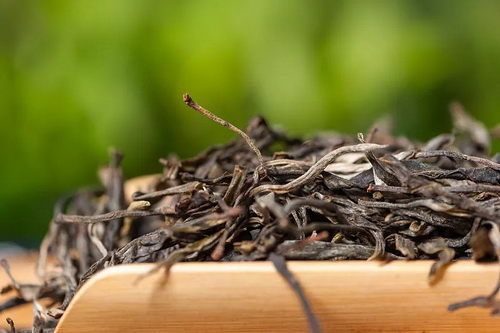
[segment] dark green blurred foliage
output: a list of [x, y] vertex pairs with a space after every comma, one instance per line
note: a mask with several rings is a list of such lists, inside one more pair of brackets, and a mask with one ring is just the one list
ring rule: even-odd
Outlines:
[[199, 103], [243, 129], [251, 115], [261, 114], [295, 134], [304, 134], [327, 130], [351, 132], [365, 131], [374, 120], [387, 113], [394, 116], [397, 133], [424, 140], [450, 129], [447, 107], [451, 100], [460, 100], [475, 117], [491, 127], [500, 121], [500, 1], [305, 1], [277, 0], [235, 1], [40, 1], [0, 0], [0, 181], [0, 239], [37, 242], [48, 225], [54, 200], [59, 194], [85, 184], [96, 184], [96, 167], [106, 162], [108, 147], [113, 146], [125, 153], [124, 168], [128, 177], [160, 171], [159, 158], [175, 152], [182, 157], [188, 157], [211, 145], [226, 141], [235, 135], [182, 105], [182, 94], [188, 91]]

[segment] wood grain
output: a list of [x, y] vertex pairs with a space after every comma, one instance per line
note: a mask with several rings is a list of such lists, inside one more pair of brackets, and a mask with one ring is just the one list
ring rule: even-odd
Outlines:
[[[88, 282], [79, 292], [60, 323], [57, 333], [76, 332], [156, 332], [160, 331], [177, 332], [302, 332], [307, 331], [307, 324], [296, 296], [269, 262], [236, 263], [181, 263], [174, 266], [168, 278], [161, 272], [151, 275], [136, 284], [138, 276], [148, 271], [152, 266], [147, 264], [112, 267], [100, 273]], [[427, 284], [427, 277], [432, 261], [394, 262], [384, 265], [376, 262], [346, 261], [342, 262], [289, 262], [289, 267], [300, 281], [325, 332], [498, 332], [499, 321], [490, 317], [488, 309], [465, 309], [452, 313], [447, 311], [448, 304], [474, 296], [488, 294], [494, 286], [498, 275], [498, 264], [479, 264], [469, 261], [454, 263], [448, 269], [442, 281], [432, 287]]]

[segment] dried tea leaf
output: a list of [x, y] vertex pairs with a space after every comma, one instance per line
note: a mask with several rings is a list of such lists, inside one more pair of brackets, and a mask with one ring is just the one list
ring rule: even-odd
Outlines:
[[270, 253], [269, 259], [274, 265], [277, 271], [284, 277], [287, 282], [291, 287], [299, 299], [308, 320], [309, 324], [310, 331], [314, 333], [318, 333], [322, 332], [319, 322], [315, 315], [309, 302], [300, 284], [296, 279], [292, 273], [288, 270], [285, 259], [281, 256], [274, 253]]
[[438, 254], [438, 259], [431, 267], [428, 277], [429, 282], [431, 285], [437, 283], [442, 277], [444, 273], [444, 270], [450, 262], [454, 259], [455, 255], [455, 250], [448, 247], [446, 241], [442, 238], [436, 238], [431, 240], [424, 243], [418, 245], [418, 249], [419, 249], [427, 254]]
[[[494, 252], [498, 261], [500, 261], [500, 229], [497, 223], [487, 221], [483, 223], [482, 227], [477, 231], [481, 230], [480, 238], [473, 243], [473, 250], [479, 250], [480, 254], [490, 250], [490, 245]], [[492, 309], [492, 315], [496, 316], [500, 316], [500, 301], [495, 298], [500, 290], [500, 275], [499, 277], [496, 286], [492, 292], [489, 295], [476, 297], [462, 302], [452, 304], [448, 307], [449, 311], [454, 311], [466, 307], [472, 306], [483, 307]], [[478, 240], [489, 243], [486, 250], [484, 245]], [[484, 235], [485, 235], [484, 230], [486, 230], [487, 239]]]
[[414, 242], [408, 239], [403, 237], [398, 234], [394, 234], [395, 239], [395, 243], [396, 249], [400, 252], [408, 259], [412, 259], [416, 258], [417, 254], [417, 248]]
[[491, 139], [488, 131], [485, 126], [468, 115], [462, 105], [456, 102], [455, 102], [450, 105], [450, 109], [453, 119], [454, 126], [458, 129], [463, 131], [469, 134], [471, 140], [480, 150], [480, 152], [488, 154], [490, 150]]
[[225, 202], [229, 205], [233, 205], [237, 197], [241, 192], [246, 179], [245, 177], [247, 172], [247, 168], [237, 165], [235, 165], [231, 182], [223, 198]]
[[[434, 284], [452, 259], [498, 259], [500, 211], [500, 157], [488, 158], [489, 139], [484, 127], [455, 106], [454, 121], [456, 132], [438, 136], [426, 143], [413, 142], [405, 138], [391, 136], [391, 131], [379, 125], [372, 127], [365, 142], [360, 134], [361, 145], [354, 138], [337, 134], [319, 134], [309, 140], [294, 138], [270, 127], [262, 117], [255, 117], [244, 132], [206, 110], [186, 95], [184, 100], [188, 106], [238, 133], [240, 137], [224, 145], [209, 148], [196, 157], [181, 161], [173, 155], [160, 161], [160, 173], [124, 182], [120, 165], [123, 156], [111, 150], [110, 161], [100, 172], [103, 188], [80, 190], [62, 197], [56, 204], [48, 232], [42, 243], [38, 271], [44, 283], [31, 285], [18, 283], [3, 264], [12, 281], [1, 292], [15, 295], [1, 306], [0, 310], [31, 302], [35, 308], [33, 332], [50, 332], [71, 302], [76, 292], [97, 272], [113, 265], [153, 262], [156, 268], [169, 267], [179, 261], [209, 261], [262, 260], [280, 255], [273, 261], [299, 297], [303, 298], [286, 269], [282, 256], [288, 260], [329, 260], [362, 259], [396, 260], [437, 258], [430, 271], [429, 281]], [[475, 305], [492, 307], [494, 314], [498, 313], [497, 289], [489, 296], [476, 298], [451, 308]], [[56, 257], [61, 271], [51, 272], [45, 269], [48, 256]], [[39, 300], [44, 298], [58, 308], [47, 311]]]
[[16, 328], [13, 320], [9, 317], [7, 318], [6, 319], [6, 320], [10, 327], [12, 332], [15, 333], [16, 333]]
[[12, 284], [5, 288], [3, 288], [1, 294], [5, 293], [12, 290], [15, 290], [19, 298], [27, 302], [30, 302], [34, 300], [37, 294], [42, 286], [41, 284], [28, 284], [18, 283], [16, 279], [13, 276], [10, 271], [9, 265], [5, 259], [1, 259], [0, 264], [9, 278], [11, 280]]

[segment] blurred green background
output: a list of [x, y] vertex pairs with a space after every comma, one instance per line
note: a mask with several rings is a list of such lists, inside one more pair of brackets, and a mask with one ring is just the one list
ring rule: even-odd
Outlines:
[[182, 93], [189, 92], [200, 104], [243, 129], [251, 115], [261, 114], [295, 134], [304, 135], [318, 131], [331, 130], [352, 133], [365, 130], [383, 114], [394, 115], [397, 133], [423, 140], [450, 129], [448, 105], [451, 100], [460, 100], [474, 117], [491, 127], [500, 122], [500, 1], [297, 1], [291, 0], [211, 1], [71, 1], [65, 0], [49, 1], [0, 0], [0, 240], [12, 240], [35, 246], [46, 230], [56, 196], [80, 186], [97, 183], [96, 168], [107, 161], [108, 147], [113, 146], [125, 153], [124, 168], [127, 177], [161, 171], [157, 159], [175, 151], [181, 157], [192, 156], [208, 146], [228, 141], [234, 134], [187, 108], [182, 102]]

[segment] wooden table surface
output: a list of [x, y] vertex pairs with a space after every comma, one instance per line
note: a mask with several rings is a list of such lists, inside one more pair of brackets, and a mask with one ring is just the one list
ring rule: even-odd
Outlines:
[[[19, 282], [29, 283], [34, 282], [39, 282], [35, 273], [35, 267], [38, 257], [36, 253], [32, 252], [21, 255], [8, 255], [3, 258], [0, 254], [0, 259], [7, 259], [12, 273], [14, 277]], [[10, 328], [5, 319], [9, 317], [13, 319], [17, 328], [22, 328], [31, 327], [33, 322], [33, 313], [31, 304], [26, 304], [0, 313], [0, 328]], [[0, 289], [9, 284], [10, 284], [10, 280], [3, 270], [4, 269], [0, 269]], [[0, 303], [4, 302], [10, 298], [15, 296], [15, 292], [12, 292], [6, 295], [0, 295]]]

